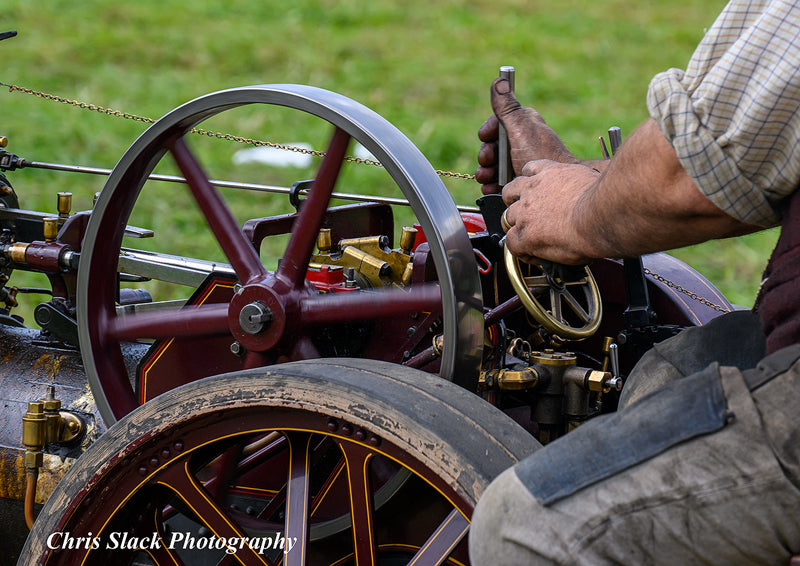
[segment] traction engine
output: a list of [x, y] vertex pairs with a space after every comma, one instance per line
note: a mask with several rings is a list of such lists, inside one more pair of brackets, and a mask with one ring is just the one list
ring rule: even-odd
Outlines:
[[[687, 326], [703, 324], [731, 306], [700, 274], [666, 254], [598, 262], [587, 268], [522, 264], [504, 250], [500, 226], [501, 202], [486, 196], [474, 207], [456, 207], [437, 172], [402, 133], [369, 109], [336, 93], [301, 85], [261, 85], [218, 91], [181, 105], [150, 126], [122, 156], [90, 211], [72, 212], [68, 192], [59, 193], [54, 214], [21, 209], [25, 190], [0, 182], [1, 372], [5, 403], [2, 446], [4, 535], [22, 564], [467, 564], [466, 540], [472, 508], [488, 482], [516, 461], [598, 414], [614, 411], [626, 375], [647, 348]], [[245, 106], [267, 112], [279, 107], [320, 121], [330, 135], [315, 178], [285, 188], [212, 180], [195, 145], [201, 122]], [[177, 206], [197, 207], [221, 257], [198, 257], [150, 244], [163, 236], [134, 211], [151, 186], [166, 187]], [[355, 141], [367, 149], [389, 177], [394, 195], [342, 193], [342, 174]], [[12, 286], [16, 272], [43, 272], [50, 283], [47, 300], [34, 306], [35, 330], [14, 314], [18, 303], [33, 290]], [[40, 165], [2, 149], [0, 168], [7, 172]], [[223, 190], [247, 192], [246, 221], [221, 196]], [[33, 528], [23, 547], [25, 515]], [[263, 215], [281, 201], [285, 213]]]

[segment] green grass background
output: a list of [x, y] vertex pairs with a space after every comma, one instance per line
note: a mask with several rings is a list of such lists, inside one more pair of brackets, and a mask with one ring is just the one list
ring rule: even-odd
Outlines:
[[[477, 129], [489, 113], [488, 87], [501, 64], [517, 67], [517, 93], [522, 102], [536, 107], [578, 156], [599, 157], [598, 137], [614, 124], [629, 134], [647, 116], [644, 99], [651, 75], [669, 67], [684, 67], [695, 46], [725, 2], [721, 0], [635, 0], [580, 1], [466, 0], [210, 1], [146, 0], [124, 1], [5, 0], [0, 29], [17, 29], [20, 36], [0, 43], [0, 81], [153, 118], [198, 95], [228, 87], [265, 83], [304, 83], [339, 92], [372, 108], [404, 132], [437, 169], [471, 174], [476, 167]], [[146, 125], [0, 89], [0, 133], [11, 139], [8, 149], [30, 160], [111, 167]], [[735, 303], [750, 305], [776, 234], [772, 231], [735, 240], [717, 241], [674, 252], [713, 281]], [[24, 208], [54, 210], [57, 191], [73, 191], [76, 209], [88, 208], [104, 179], [90, 176], [25, 169], [10, 174]], [[184, 219], [180, 203], [154, 198], [136, 220], [169, 235], [172, 252], [188, 247], [201, 254], [205, 244], [196, 237], [197, 224]], [[234, 170], [229, 158], [237, 148], [216, 142], [199, 151], [214, 176], [283, 183], [313, 175], [313, 167], [306, 171], [271, 171], [251, 166]], [[218, 124], [275, 142], [303, 141], [320, 136], [313, 127], [289, 118], [255, 118], [245, 115]], [[480, 191], [472, 180], [444, 180], [458, 204], [472, 204]], [[232, 207], [249, 216], [265, 216], [286, 203], [273, 198], [254, 214], [248, 197], [234, 197]], [[359, 193], [372, 174], [355, 171], [343, 189]], [[282, 139], [270, 139], [280, 129]]]

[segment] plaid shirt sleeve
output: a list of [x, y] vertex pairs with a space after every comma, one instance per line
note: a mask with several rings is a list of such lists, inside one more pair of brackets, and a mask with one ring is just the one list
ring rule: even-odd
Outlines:
[[800, 187], [800, 0], [731, 0], [699, 45], [685, 70], [671, 69], [655, 76], [650, 85], [647, 98], [649, 112], [675, 150], [682, 166], [693, 178], [699, 189], [718, 207], [741, 221], [770, 227], [780, 221], [782, 201]]

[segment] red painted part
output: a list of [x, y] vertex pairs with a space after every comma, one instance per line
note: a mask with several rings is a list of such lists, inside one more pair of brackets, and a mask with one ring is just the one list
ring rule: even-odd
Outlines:
[[[464, 212], [460, 215], [469, 234], [474, 234], [486, 231], [486, 224], [481, 214], [477, 213]], [[412, 251], [416, 251], [416, 248], [421, 244], [427, 242], [427, 238], [424, 233], [419, 223], [415, 223], [414, 227], [417, 231]]]
[[333, 268], [327, 265], [323, 265], [319, 269], [309, 268], [306, 274], [306, 280], [312, 283], [320, 293], [350, 292], [359, 290], [359, 287], [346, 287], [344, 282], [343, 271], [341, 268]]
[[47, 273], [58, 273], [62, 271], [59, 260], [63, 252], [69, 249], [67, 245], [55, 242], [41, 242], [37, 241], [29, 244], [25, 251], [25, 260], [28, 267], [36, 271], [41, 271]]

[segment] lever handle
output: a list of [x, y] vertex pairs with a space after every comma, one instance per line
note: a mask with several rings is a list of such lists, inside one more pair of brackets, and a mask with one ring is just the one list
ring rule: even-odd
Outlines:
[[[501, 188], [514, 178], [513, 166], [511, 161], [510, 150], [506, 128], [500, 122], [498, 134], [498, 183]], [[507, 80], [513, 94], [515, 87], [515, 68], [512, 66], [501, 66], [499, 72], [499, 77]]]

